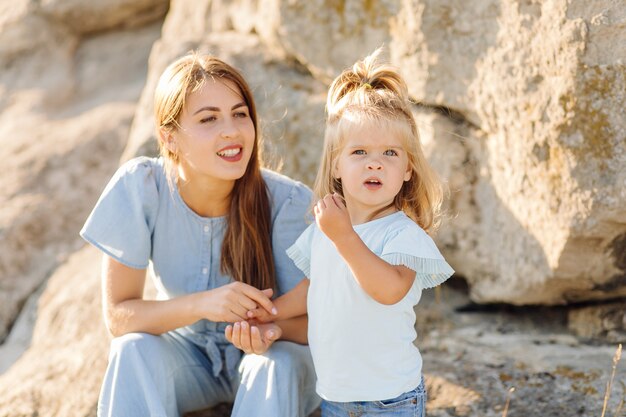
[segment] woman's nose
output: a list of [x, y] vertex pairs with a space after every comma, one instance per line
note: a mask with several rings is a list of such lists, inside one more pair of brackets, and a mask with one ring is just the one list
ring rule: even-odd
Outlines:
[[238, 129], [236, 125], [234, 120], [225, 120], [222, 127], [221, 136], [224, 138], [231, 138], [236, 137], [238, 133]]

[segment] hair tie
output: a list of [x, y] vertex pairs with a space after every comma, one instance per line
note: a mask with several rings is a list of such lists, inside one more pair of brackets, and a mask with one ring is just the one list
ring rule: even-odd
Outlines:
[[367, 89], [371, 89], [373, 88], [371, 84], [367, 83], [363, 83], [362, 86], [363, 88]]

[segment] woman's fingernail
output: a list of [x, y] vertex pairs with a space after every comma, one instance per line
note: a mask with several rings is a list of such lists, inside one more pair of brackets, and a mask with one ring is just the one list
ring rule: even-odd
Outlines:
[[271, 309], [273, 315], [277, 315], [277, 309], [274, 307], [273, 306], [272, 311]]

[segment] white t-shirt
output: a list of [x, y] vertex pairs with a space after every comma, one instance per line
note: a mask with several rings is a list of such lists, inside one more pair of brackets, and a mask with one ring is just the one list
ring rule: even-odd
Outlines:
[[333, 244], [315, 224], [310, 225], [286, 252], [310, 280], [307, 302], [309, 320], [308, 338], [318, 379], [316, 389], [319, 395], [326, 400], [338, 402], [371, 401], [394, 398], [417, 387], [421, 381], [422, 361], [418, 348], [413, 343], [416, 338], [414, 307], [420, 299], [422, 289], [439, 285], [455, 272], [444, 259], [430, 237], [415, 223], [402, 212], [396, 213], [353, 227], [370, 250], [390, 264], [406, 266], [416, 272], [416, 279], [406, 296], [396, 304], [384, 305], [371, 298], [358, 284], [345, 261], [341, 258]]

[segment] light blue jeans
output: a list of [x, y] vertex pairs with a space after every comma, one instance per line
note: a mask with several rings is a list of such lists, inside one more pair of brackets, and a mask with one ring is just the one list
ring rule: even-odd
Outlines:
[[214, 377], [210, 361], [202, 349], [177, 333], [172, 332], [157, 336], [141, 333], [127, 334], [112, 341], [108, 367], [104, 378], [98, 405], [98, 416], [105, 417], [168, 417], [179, 416], [186, 412], [210, 407], [222, 402], [234, 402], [232, 415], [243, 417], [255, 416], [282, 417], [308, 416], [319, 405], [320, 399], [315, 393], [315, 374], [308, 346], [282, 341], [276, 342], [264, 355], [244, 355], [234, 376], [230, 379], [225, 369]]
[[322, 417], [370, 417], [377, 416], [410, 417], [425, 417], [425, 413], [427, 396], [423, 379], [423, 377], [420, 385], [412, 391], [406, 392], [395, 398], [386, 400], [376, 401], [348, 402], [333, 402], [324, 400], [322, 403]]

